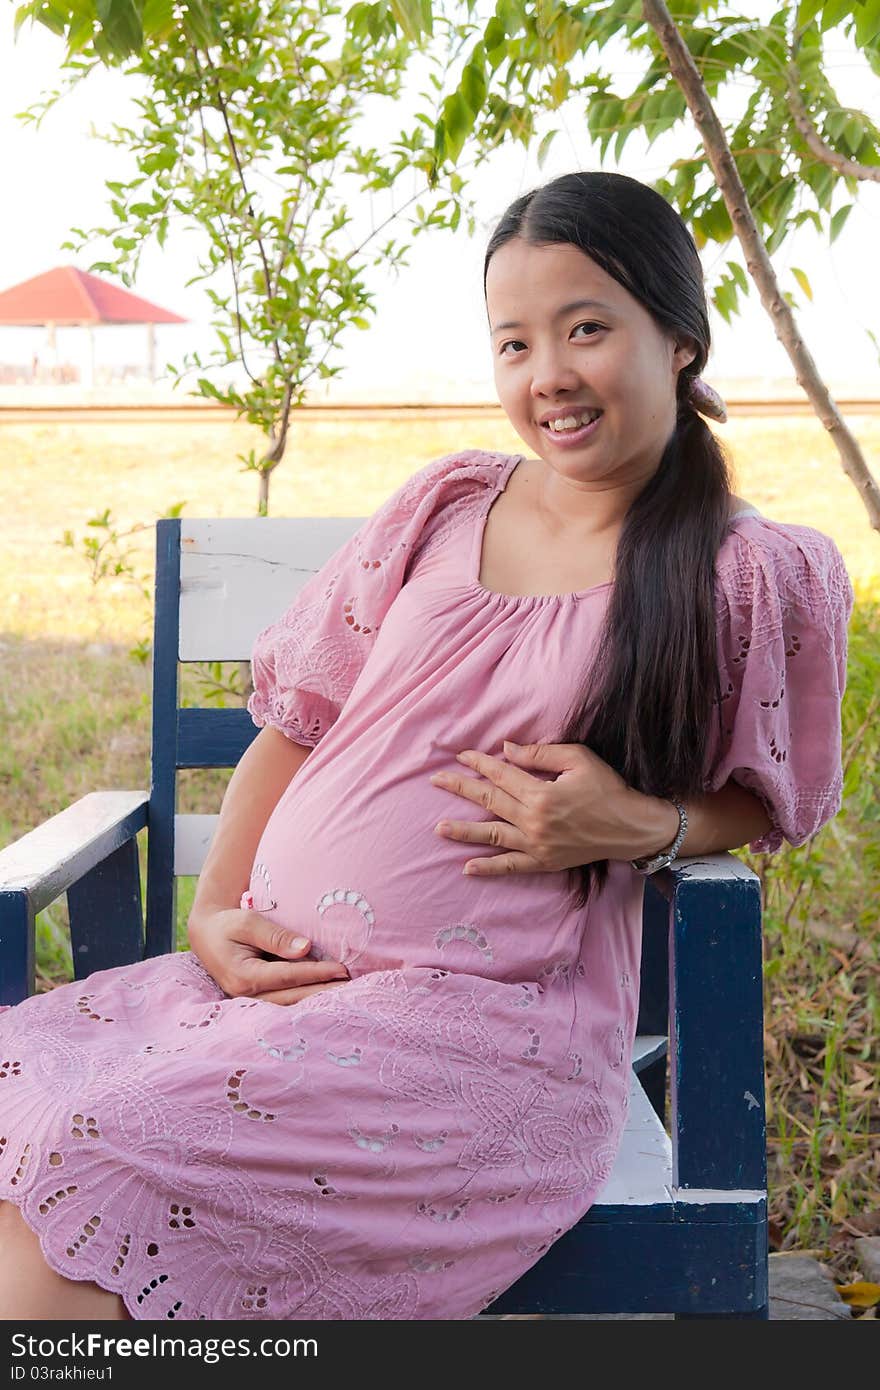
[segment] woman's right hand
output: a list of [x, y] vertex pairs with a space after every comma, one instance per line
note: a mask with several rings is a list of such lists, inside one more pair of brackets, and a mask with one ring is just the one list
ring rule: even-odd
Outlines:
[[240, 909], [222, 909], [203, 915], [191, 916], [188, 926], [190, 947], [221, 989], [230, 997], [244, 996], [284, 1005], [295, 1003], [313, 993], [347, 982], [349, 977], [346, 967], [336, 960], [305, 960], [311, 944], [309, 940], [265, 919], [259, 912]]

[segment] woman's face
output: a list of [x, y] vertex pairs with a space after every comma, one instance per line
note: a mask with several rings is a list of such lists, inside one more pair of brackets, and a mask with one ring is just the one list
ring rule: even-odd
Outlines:
[[[496, 386], [500, 402], [521, 439], [553, 469], [574, 481], [628, 485], [647, 482], [657, 467], [676, 420], [676, 381], [678, 372], [696, 356], [696, 344], [689, 338], [678, 344], [665, 336], [644, 306], [585, 253], [569, 243], [536, 246], [514, 236], [493, 255], [488, 266], [486, 288]], [[596, 425], [583, 426], [584, 411], [594, 407], [602, 412]], [[577, 427], [554, 432], [548, 421], [577, 419]]]

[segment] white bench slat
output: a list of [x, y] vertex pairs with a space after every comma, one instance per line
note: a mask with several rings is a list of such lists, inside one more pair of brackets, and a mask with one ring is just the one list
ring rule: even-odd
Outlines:
[[365, 518], [304, 518], [183, 519], [181, 544], [179, 660], [184, 661], [236, 661], [249, 659], [256, 635], [283, 613], [301, 587], [361, 526]]
[[612, 1172], [596, 1199], [596, 1205], [645, 1205], [670, 1203], [672, 1186], [672, 1153], [671, 1142], [634, 1071], [631, 1075], [629, 1105], [623, 1137]]
[[667, 1035], [649, 1035], [645, 1034], [635, 1038], [632, 1055], [632, 1064], [635, 1068], [640, 1064], [645, 1065], [657, 1059], [665, 1053], [667, 1045]]
[[0, 851], [0, 890], [9, 891], [25, 888], [35, 880], [61, 874], [73, 854], [86, 850], [91, 843], [102, 840], [107, 833], [123, 819], [146, 804], [148, 794], [142, 790], [109, 790], [88, 793]]
[[198, 876], [202, 870], [215, 830], [219, 818], [217, 814], [177, 814], [175, 818], [174, 863], [174, 876]]

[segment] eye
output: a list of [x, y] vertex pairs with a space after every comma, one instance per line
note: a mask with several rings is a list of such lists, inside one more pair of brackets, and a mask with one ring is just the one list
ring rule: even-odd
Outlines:
[[[586, 321], [579, 324], [572, 331], [573, 333], [582, 328], [592, 328], [601, 331], [604, 326], [592, 321]], [[593, 333], [588, 336], [595, 336]]]
[[520, 340], [508, 340], [499, 346], [499, 355], [506, 355], [506, 349], [511, 346], [518, 346], [523, 347], [526, 345]]

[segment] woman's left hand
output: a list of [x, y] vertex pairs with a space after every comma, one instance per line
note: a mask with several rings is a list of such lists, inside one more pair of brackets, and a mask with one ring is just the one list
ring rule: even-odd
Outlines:
[[[538, 743], [520, 746], [504, 741], [506, 761], [472, 749], [458, 754], [457, 759], [481, 775], [474, 777], [443, 772], [431, 776], [431, 782], [488, 810], [497, 819], [438, 822], [437, 833], [468, 844], [489, 845], [503, 852], [466, 861], [463, 872], [486, 876], [516, 873], [556, 872], [603, 859], [629, 858], [638, 794], [616, 771], [584, 745]], [[554, 781], [544, 781], [525, 769], [557, 774]]]

